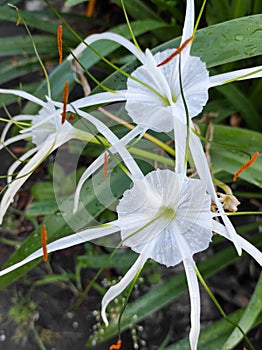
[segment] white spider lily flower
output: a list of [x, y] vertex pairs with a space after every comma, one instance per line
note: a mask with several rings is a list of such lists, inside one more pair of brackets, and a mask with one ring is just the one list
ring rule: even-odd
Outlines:
[[[190, 340], [191, 350], [196, 350], [200, 328], [200, 296], [193, 255], [207, 249], [212, 238], [212, 230], [231, 240], [230, 236], [224, 226], [213, 219], [214, 213], [211, 212], [211, 197], [206, 190], [206, 185], [201, 179], [191, 179], [169, 170], [157, 170], [149, 173], [141, 179], [134, 179], [132, 188], [124, 192], [117, 208], [118, 219], [113, 222], [87, 229], [80, 232], [60, 239], [51, 243], [46, 246], [48, 253], [109, 235], [120, 231], [122, 245], [128, 246], [140, 255], [136, 261], [119, 283], [109, 288], [102, 300], [102, 317], [106, 325], [108, 324], [106, 309], [109, 303], [128, 287], [131, 282], [140, 271], [148, 259], [152, 259], [157, 262], [168, 266], [174, 266], [182, 262], [184, 266], [188, 283], [191, 306], [191, 321]], [[0, 271], [0, 276], [12, 271], [25, 264], [43, 255], [43, 249], [39, 249], [20, 262]], [[239, 235], [241, 247], [254, 257], [258, 263], [262, 266], [262, 253]]]
[[[89, 133], [76, 128], [67, 121], [62, 121], [62, 116], [63, 104], [55, 102], [47, 97], [47, 103], [28, 93], [18, 90], [0, 89], [0, 94], [13, 94], [21, 97], [38, 104], [41, 108], [37, 115], [18, 115], [13, 118], [13, 122], [30, 122], [32, 126], [20, 130], [20, 134], [9, 139], [6, 138], [8, 131], [12, 125], [12, 120], [7, 124], [2, 133], [0, 141], [0, 150], [18, 141], [31, 138], [32, 142], [35, 146], [24, 154], [9, 167], [7, 174], [7, 188], [3, 195], [0, 205], [0, 225], [9, 206], [13, 201], [14, 197], [17, 192], [36, 168], [44, 161], [49, 154], [70, 140], [75, 139], [89, 141], [94, 137]], [[67, 109], [74, 113], [77, 111], [96, 126], [99, 132], [106, 137], [108, 141], [115, 145], [112, 151], [119, 152], [122, 158], [125, 159], [127, 167], [138, 178], [144, 175], [143, 174], [127, 150], [122, 145], [119, 140], [110, 130], [107, 126], [89, 114], [77, 109], [78, 104], [82, 101], [78, 101], [74, 106], [73, 104]], [[116, 94], [108, 93], [102, 93], [103, 100], [110, 102], [114, 101]], [[100, 102], [99, 97], [90, 96], [88, 105], [92, 105]], [[14, 178], [12, 176], [18, 167], [25, 162], [25, 165], [18, 172]], [[57, 110], [56, 105], [60, 106]]]
[[[192, 122], [188, 125], [185, 100], [190, 120], [200, 113], [208, 100], [208, 90], [213, 87], [239, 80], [262, 77], [262, 66], [235, 71], [210, 77], [205, 64], [199, 57], [190, 56], [191, 45], [190, 40], [194, 32], [194, 0], [187, 0], [187, 6], [179, 54], [163, 64], [175, 50], [168, 49], [153, 55], [148, 48], [144, 53], [128, 40], [117, 34], [109, 32], [91, 35], [84, 40], [89, 45], [99, 40], [110, 40], [118, 43], [126, 48], [141, 62], [141, 66], [136, 69], [127, 80], [127, 90], [117, 91], [126, 97], [126, 109], [131, 119], [135, 122], [140, 133], [144, 133], [148, 129], [163, 132], [174, 131], [176, 154], [176, 172], [185, 173], [186, 169], [185, 157], [187, 136], [189, 132], [189, 147], [200, 178], [206, 182], [207, 188], [221, 215], [228, 231], [240, 256], [241, 251], [235, 230], [230, 221], [227, 217], [215, 191], [210, 172], [199, 138], [193, 133], [194, 127]], [[70, 61], [75, 56], [79, 57], [86, 46], [82, 42], [68, 58]], [[87, 170], [80, 184], [90, 175], [91, 171]], [[83, 107], [86, 99], [82, 98], [79, 108]], [[101, 158], [96, 164], [101, 164]], [[134, 137], [138, 134], [133, 131]], [[77, 193], [76, 204], [79, 197]], [[94, 171], [95, 165], [91, 169]]]

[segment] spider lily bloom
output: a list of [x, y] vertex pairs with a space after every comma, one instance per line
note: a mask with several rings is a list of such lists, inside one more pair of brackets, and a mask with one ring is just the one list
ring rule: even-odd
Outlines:
[[[6, 125], [1, 136], [0, 142], [0, 150], [18, 141], [31, 138], [32, 142], [35, 146], [24, 154], [9, 167], [7, 175], [7, 188], [1, 200], [0, 207], [0, 223], [2, 223], [3, 218], [9, 206], [12, 202], [16, 193], [32, 173], [51, 152], [72, 139], [77, 139], [85, 141], [89, 141], [94, 137], [89, 133], [76, 128], [66, 121], [62, 121], [63, 104], [58, 105], [62, 108], [57, 109], [54, 102], [48, 97], [46, 103], [32, 95], [22, 91], [16, 90], [0, 89], [0, 94], [13, 94], [21, 97], [38, 104], [41, 108], [37, 115], [20, 115], [16, 116]], [[84, 113], [85, 118], [92, 122], [97, 128], [99, 132], [105, 136], [109, 142], [116, 145], [114, 148], [116, 153], [119, 150], [121, 157], [126, 159], [127, 166], [132, 166], [133, 162], [133, 158], [129, 154], [127, 150], [118, 143], [119, 139], [109, 130], [109, 128], [92, 116], [79, 110], [79, 113]], [[6, 136], [13, 123], [25, 122], [26, 121], [31, 122], [32, 126], [22, 129], [18, 135], [6, 140]], [[94, 96], [90, 96], [88, 104], [92, 105], [96, 104], [99, 99]], [[134, 174], [136, 170], [138, 178], [142, 174], [136, 163], [132, 170]], [[112, 100], [112, 94], [103, 93], [103, 100]], [[13, 175], [17, 168], [25, 162], [25, 164], [13, 179]], [[76, 108], [70, 107], [72, 112], [76, 112]]]
[[[234, 81], [262, 77], [262, 66], [235, 71], [210, 77], [205, 64], [199, 57], [190, 56], [191, 40], [194, 34], [194, 0], [187, 0], [187, 6], [180, 48], [176, 49], [178, 54], [174, 56], [174, 50], [168, 49], [153, 55], [148, 48], [143, 52], [135, 45], [120, 35], [108, 32], [89, 36], [84, 41], [89, 45], [99, 40], [110, 40], [118, 43], [130, 51], [140, 61], [141, 66], [136, 69], [127, 80], [127, 89], [119, 92], [126, 97], [126, 109], [130, 117], [137, 125], [141, 133], [145, 133], [149, 129], [160, 132], [168, 132], [174, 130], [176, 153], [176, 171], [180, 173], [185, 172], [186, 139], [189, 133], [189, 147], [200, 178], [206, 182], [208, 191], [214, 201], [239, 254], [241, 254], [240, 243], [234, 228], [225, 214], [222, 206], [216, 194], [209, 168], [199, 139], [192, 131], [194, 127], [191, 119], [200, 113], [208, 100], [208, 90], [213, 87]], [[72, 60], [75, 56], [79, 57], [86, 46], [82, 42], [67, 59]], [[80, 102], [84, 105], [84, 99]], [[186, 106], [188, 110], [187, 116]]]
[[[141, 179], [133, 179], [133, 188], [124, 192], [117, 208], [118, 220], [109, 223], [84, 230], [80, 232], [63, 238], [48, 244], [45, 248], [45, 252], [48, 253], [69, 247], [98, 238], [104, 237], [120, 231], [122, 245], [128, 246], [139, 255], [136, 261], [119, 283], [109, 288], [102, 300], [102, 317], [106, 325], [108, 324], [106, 309], [109, 303], [126, 288], [142, 269], [144, 265], [149, 258], [168, 267], [176, 265], [183, 262], [187, 278], [191, 305], [191, 319], [190, 342], [192, 350], [196, 350], [200, 328], [200, 296], [193, 255], [207, 248], [212, 238], [212, 230], [231, 240], [224, 226], [211, 218], [215, 215], [211, 211], [211, 197], [206, 191], [206, 184], [201, 179], [191, 179], [169, 170], [157, 170], [149, 173]], [[0, 271], [1, 276], [43, 255], [43, 249], [39, 249], [20, 262]], [[239, 236], [241, 247], [254, 257], [257, 262], [262, 266], [262, 255], [260, 251], [245, 240]]]

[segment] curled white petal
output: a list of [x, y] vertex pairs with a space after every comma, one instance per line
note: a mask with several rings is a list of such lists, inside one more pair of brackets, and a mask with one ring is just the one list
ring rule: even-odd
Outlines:
[[153, 248], [153, 244], [151, 243], [149, 244], [148, 244], [132, 266], [123, 278], [115, 285], [109, 288], [109, 289], [104, 296], [102, 300], [102, 306], [101, 315], [103, 320], [106, 325], [107, 327], [108, 325], [108, 320], [106, 314], [106, 309], [109, 303], [125, 290], [135, 277], [136, 275], [143, 267], [148, 258], [148, 254]]
[[[182, 35], [181, 44], [182, 44], [188, 39], [192, 36], [194, 27], [194, 15], [195, 17], [194, 10], [194, 0], [187, 0], [186, 13], [185, 17], [183, 30]], [[190, 47], [192, 45], [188, 44], [183, 50], [182, 53], [182, 57], [185, 57], [189, 55]]]
[[[99, 120], [95, 118], [90, 114], [82, 111], [80, 109], [76, 109], [77, 114], [78, 114], [92, 123], [103, 136], [107, 139], [109, 143], [113, 145], [112, 147], [112, 151], [113, 153], [118, 152], [121, 157], [124, 161], [129, 170], [134, 178], [143, 178], [143, 174], [141, 170], [129, 152], [124, 146], [121, 141], [117, 137], [106, 125]], [[69, 110], [73, 112], [74, 111], [72, 110], [69, 105]]]
[[12, 181], [12, 177], [15, 171], [21, 164], [35, 153], [39, 150], [38, 149], [37, 147], [31, 149], [24, 154], [9, 167], [7, 173], [7, 183], [10, 183]]
[[4, 141], [3, 143], [1, 140], [0, 145], [0, 150], [1, 150], [6, 147], [18, 141], [23, 140], [30, 137], [31, 135], [31, 133], [27, 133], [23, 134], [17, 135], [9, 139]]
[[27, 100], [35, 103], [43, 107], [45, 106], [45, 102], [44, 102], [38, 98], [31, 94], [21, 90], [9, 89], [0, 89], [0, 94], [12, 94], [23, 98]]
[[89, 36], [84, 40], [86, 42], [78, 45], [78, 47], [74, 50], [73, 51], [73, 55], [69, 55], [67, 59], [70, 61], [74, 58], [73, 56], [79, 57], [84, 50], [87, 49], [87, 45], [89, 45], [100, 40], [108, 40], [113, 41], [119, 44], [127, 49], [133, 54], [143, 63], [144, 55], [140, 50], [138, 50], [136, 46], [128, 40], [122, 36], [118, 34], [109, 32], [105, 32], [105, 33], [98, 34], [94, 34]]
[[[241, 245], [239, 241], [239, 236], [236, 232], [235, 229], [226, 214], [221, 203], [218, 198], [215, 190], [211, 175], [207, 161], [202, 146], [200, 139], [191, 131], [190, 138], [190, 150], [195, 163], [196, 168], [200, 178], [206, 183], [208, 193], [210, 194], [218, 209], [218, 211], [222, 219], [226, 226], [228, 232], [234, 244], [239, 255], [241, 255]], [[192, 129], [193, 128], [193, 124], [191, 124]]]
[[213, 76], [210, 77], [210, 80], [209, 87], [213, 87], [225, 84], [232, 81], [237, 81], [249, 79], [260, 78], [262, 77], [262, 66], [257, 66], [259, 67], [255, 67], [234, 71], [230, 72]]
[[[238, 241], [241, 247], [241, 249], [245, 250], [248, 254], [252, 257], [262, 266], [262, 254], [255, 246], [250, 243], [245, 239], [239, 235], [238, 236]], [[234, 243], [234, 241], [230, 235], [229, 235], [227, 230], [224, 225], [223, 225], [215, 220], [213, 220], [213, 231], [214, 231]]]
[[[46, 246], [48, 254], [49, 253], [60, 250], [79, 244], [109, 235], [117, 231], [118, 231], [118, 227], [114, 225], [114, 221], [110, 224], [106, 224], [103, 226], [96, 228], [87, 229], [75, 234], [59, 239], [51, 243]], [[2, 276], [42, 256], [43, 256], [43, 249], [38, 249], [38, 250], [28, 256], [28, 257], [21, 261], [1, 271], [0, 272], [0, 276]]]

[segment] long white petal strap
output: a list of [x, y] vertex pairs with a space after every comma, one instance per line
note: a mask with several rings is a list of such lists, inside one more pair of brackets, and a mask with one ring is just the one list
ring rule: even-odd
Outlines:
[[[120, 229], [115, 225], [115, 221], [110, 224], [106, 224], [101, 227], [88, 229], [72, 235], [59, 239], [51, 243], [46, 246], [48, 253], [68, 248], [69, 247], [99, 238], [109, 235], [118, 231]], [[40, 248], [23, 260], [1, 271], [0, 272], [0, 276], [2, 276], [42, 256], [43, 256], [43, 250], [44, 249]]]
[[[121, 157], [124, 161], [130, 172], [133, 177], [137, 179], [142, 179], [144, 176], [141, 170], [129, 152], [118, 138], [106, 125], [96, 118], [91, 115], [91, 114], [84, 112], [81, 110], [77, 109], [76, 112], [81, 116], [91, 122], [97, 129], [108, 141], [112, 146], [112, 151], [113, 153], [118, 152]], [[72, 112], [74, 112], [70, 106], [68, 106], [68, 110]]]
[[104, 296], [102, 300], [102, 306], [101, 315], [103, 320], [107, 327], [108, 323], [108, 320], [106, 314], [106, 309], [109, 303], [125, 290], [135, 277], [139, 270], [141, 270], [149, 257], [151, 252], [154, 247], [154, 243], [150, 242], [145, 247], [136, 261], [128, 271], [124, 277], [115, 285], [109, 288], [109, 289]]
[[189, 337], [190, 342], [191, 350], [197, 350], [197, 345], [200, 332], [200, 309], [201, 311], [200, 298], [199, 287], [197, 277], [195, 270], [195, 263], [191, 257], [183, 259], [183, 262], [186, 274], [189, 291], [191, 308], [191, 327]]
[[192, 254], [189, 246], [184, 237], [181, 233], [177, 231], [176, 234], [177, 243], [181, 254], [186, 274], [189, 291], [190, 300], [191, 306], [191, 325], [189, 337], [191, 350], [197, 350], [197, 345], [200, 332], [200, 314], [201, 308], [199, 288], [197, 277], [195, 270], [195, 263], [192, 257]]
[[94, 161], [91, 164], [84, 172], [79, 180], [75, 191], [74, 200], [74, 205], [73, 212], [75, 213], [77, 211], [79, 202], [80, 194], [82, 187], [86, 180], [97, 170], [104, 164], [104, 153], [103, 153]]
[[[251, 256], [262, 266], [262, 254], [255, 246], [250, 243], [245, 239], [239, 235], [238, 236], [238, 241], [241, 245], [242, 250], [243, 249]], [[231, 237], [225, 227], [225, 226], [215, 220], [212, 221], [213, 231], [219, 234], [234, 243], [233, 239]]]
[[35, 153], [37, 152], [38, 148], [39, 147], [35, 147], [31, 149], [24, 154], [18, 159], [8, 168], [7, 175], [7, 183], [10, 183], [12, 179], [12, 177], [15, 171], [21, 164]]
[[209, 88], [225, 84], [233, 81], [246, 80], [246, 79], [261, 78], [262, 76], [262, 66], [257, 66], [259, 67], [254, 67], [230, 72], [213, 76], [210, 77], [210, 81]]
[[[239, 236], [236, 232], [232, 224], [229, 219], [226, 215], [222, 206], [216, 194], [211, 175], [207, 161], [203, 149], [202, 145], [199, 138], [191, 131], [190, 138], [190, 150], [198, 173], [200, 178], [206, 183], [207, 188], [207, 192], [211, 195], [212, 199], [215, 203], [221, 216], [221, 217], [225, 224], [229, 234], [236, 248], [239, 255], [241, 255], [241, 245], [239, 241]], [[192, 126], [193, 129], [193, 123]]]
[[0, 206], [0, 223], [1, 225], [2, 221], [4, 215], [7, 210], [9, 205], [11, 204], [16, 193], [25, 182], [31, 174], [31, 173], [37, 166], [45, 157], [52, 148], [54, 144], [54, 140], [48, 140], [42, 147], [25, 165], [20, 171], [17, 175], [15, 179], [8, 186], [8, 188], [4, 194], [1, 201]]
[[122, 36], [118, 34], [109, 32], [105, 32], [105, 33], [91, 35], [85, 39], [85, 43], [83, 43], [79, 44], [75, 50], [73, 50], [73, 55], [68, 55], [68, 59], [69, 61], [73, 59], [73, 56], [79, 57], [83, 51], [87, 48], [87, 43], [89, 45], [97, 41], [102, 40], [108, 40], [113, 41], [121, 45], [131, 52], [131, 53], [135, 55], [137, 59], [141, 61], [143, 64], [144, 58], [144, 57], [143, 53], [139, 50], [138, 50], [136, 46], [128, 40]]
[[43, 101], [29, 93], [20, 90], [10, 89], [0, 89], [0, 94], [12, 94], [18, 96], [35, 103], [43, 107], [45, 106], [46, 102]]
[[[194, 0], [187, 0], [186, 13], [185, 17], [183, 30], [182, 35], [181, 44], [182, 44], [188, 39], [192, 36], [194, 28], [194, 15], [195, 17], [194, 10]], [[184, 59], [188, 56], [190, 51], [191, 46], [189, 43], [183, 50], [181, 54]], [[183, 61], [185, 60], [182, 60], [182, 67], [183, 65]]]
[[0, 150], [1, 150], [6, 147], [13, 143], [14, 143], [18, 141], [23, 140], [27, 138], [31, 137], [31, 133], [28, 133], [24, 134], [20, 134], [13, 137], [4, 141], [5, 142], [0, 141]]
[[[104, 164], [104, 156], [105, 152], [99, 156], [84, 172], [79, 180], [75, 191], [74, 200], [74, 206], [73, 211], [76, 212], [78, 208], [78, 206], [80, 195], [81, 190], [83, 185], [88, 178]], [[145, 130], [137, 126], [127, 134], [121, 139], [121, 142], [125, 145], [127, 144], [139, 134], [144, 134]], [[113, 151], [112, 147], [110, 147], [110, 151], [114, 152]]]

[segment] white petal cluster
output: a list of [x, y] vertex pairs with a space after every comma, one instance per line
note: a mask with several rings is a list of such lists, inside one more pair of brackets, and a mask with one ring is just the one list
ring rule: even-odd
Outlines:
[[213, 215], [210, 210], [211, 204], [211, 198], [206, 192], [206, 186], [201, 180], [195, 179], [190, 179], [182, 175], [169, 170], [159, 170], [148, 173], [143, 180], [135, 180], [132, 188], [125, 192], [117, 208], [118, 218], [118, 222], [121, 229], [121, 235], [124, 245], [128, 246], [138, 253], [141, 253], [147, 244], [154, 242], [155, 248], [149, 257], [158, 262], [168, 266], [173, 266], [181, 262], [182, 258], [180, 244], [180, 237], [183, 236], [190, 252], [190, 256], [207, 248], [211, 240], [212, 235], [211, 220]]

